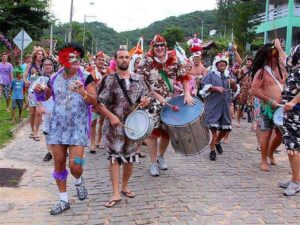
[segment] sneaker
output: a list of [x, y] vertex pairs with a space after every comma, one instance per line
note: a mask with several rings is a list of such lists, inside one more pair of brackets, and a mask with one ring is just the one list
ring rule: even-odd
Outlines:
[[286, 196], [292, 196], [296, 194], [296, 193], [300, 191], [300, 186], [299, 182], [298, 184], [291, 181], [288, 186], [285, 190], [283, 194]]
[[49, 151], [44, 157], [43, 160], [44, 162], [49, 161], [52, 159], [52, 155]]
[[85, 186], [84, 180], [85, 179], [81, 178], [82, 180], [80, 184], [76, 185], [75, 185], [77, 192], [77, 196], [79, 200], [83, 200], [87, 198], [88, 194], [87, 190]]
[[220, 154], [224, 153], [223, 152], [223, 150], [221, 144], [222, 143], [219, 143], [215, 145], [216, 147], [216, 151]]
[[150, 168], [150, 175], [153, 176], [159, 176], [159, 164], [157, 163], [153, 163]]
[[285, 189], [285, 187], [286, 189], [291, 181], [280, 181], [279, 183], [278, 181], [278, 186]]
[[211, 151], [210, 154], [209, 158], [211, 159], [209, 160], [215, 161], [216, 159], [216, 152], [215, 151]]
[[70, 206], [69, 202], [65, 202], [61, 200], [51, 208], [50, 213], [52, 215], [56, 215], [60, 214], [64, 211], [70, 209]]
[[157, 162], [159, 165], [161, 170], [167, 170], [168, 169], [167, 164], [163, 156], [158, 156], [157, 161]]

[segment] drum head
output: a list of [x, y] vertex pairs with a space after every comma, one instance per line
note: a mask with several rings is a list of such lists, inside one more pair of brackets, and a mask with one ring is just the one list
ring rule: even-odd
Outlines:
[[141, 110], [137, 110], [129, 115], [126, 119], [125, 122], [125, 128], [124, 126], [125, 133], [127, 137], [133, 140], [138, 140], [142, 138], [147, 132], [150, 124], [149, 117], [149, 115], [145, 112]]
[[173, 111], [171, 107], [167, 106], [168, 105], [163, 106], [161, 113], [161, 118], [163, 122], [167, 125], [174, 126], [183, 126], [190, 123], [194, 122], [203, 113], [204, 109], [203, 103], [197, 98], [195, 96], [194, 99], [196, 102], [193, 106], [189, 106], [184, 104], [184, 96], [180, 96], [173, 98], [167, 102], [172, 105], [176, 106], [180, 109], [177, 111]]
[[284, 109], [281, 105], [281, 107], [277, 108], [274, 113], [273, 117], [273, 121], [275, 125], [280, 126], [284, 125], [283, 124], [283, 119]]

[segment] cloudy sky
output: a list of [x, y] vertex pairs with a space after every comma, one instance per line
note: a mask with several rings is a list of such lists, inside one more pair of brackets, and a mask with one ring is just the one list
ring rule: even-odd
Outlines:
[[[86, 17], [87, 22], [97, 21], [105, 23], [107, 26], [112, 28], [119, 32], [131, 30], [139, 28], [143, 28], [149, 25], [153, 22], [164, 19], [171, 16], [175, 16], [196, 11], [210, 10], [216, 8], [216, 0], [147, 0], [126, 0], [128, 1], [120, 0], [73, 0], [74, 7], [73, 16], [73, 21], [83, 22], [84, 18], [84, 15], [91, 16], [95, 16], [95, 18], [91, 17]], [[69, 22], [71, 0], [52, 0], [52, 6], [51, 11], [60, 22]]]

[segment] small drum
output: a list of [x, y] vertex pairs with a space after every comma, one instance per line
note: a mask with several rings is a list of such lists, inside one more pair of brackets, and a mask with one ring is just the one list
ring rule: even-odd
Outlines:
[[142, 110], [137, 110], [130, 114], [129, 114], [125, 121], [125, 125], [124, 127], [125, 133], [128, 138], [132, 140], [139, 141], [141, 141], [145, 139], [150, 136], [154, 128], [154, 119], [146, 112]]
[[273, 120], [274, 124], [278, 127], [281, 132], [283, 132], [283, 120], [284, 108], [285, 107], [282, 106], [278, 107], [275, 111], [273, 115]]
[[176, 106], [180, 109], [177, 111], [166, 105], [162, 109], [161, 114], [161, 118], [164, 123], [167, 127], [171, 139], [171, 143], [176, 153], [179, 153], [187, 156], [197, 154], [205, 150], [209, 145], [211, 141], [211, 133], [207, 127], [203, 126], [204, 116], [204, 105], [198, 98], [194, 98], [196, 104], [192, 106], [184, 105], [184, 96], [179, 96], [171, 99], [168, 103], [172, 105]]

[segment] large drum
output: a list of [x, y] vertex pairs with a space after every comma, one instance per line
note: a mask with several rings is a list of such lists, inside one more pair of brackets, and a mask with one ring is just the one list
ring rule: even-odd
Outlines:
[[176, 107], [179, 110], [174, 110], [174, 107], [173, 108], [167, 105], [162, 108], [161, 114], [161, 118], [164, 123], [167, 127], [171, 139], [171, 143], [176, 153], [179, 153], [187, 156], [197, 154], [205, 150], [209, 145], [211, 141], [211, 134], [208, 128], [203, 126], [204, 118], [204, 105], [198, 98], [194, 98], [196, 104], [192, 106], [184, 105], [184, 96], [179, 96], [171, 99], [168, 103]]
[[281, 132], [283, 132], [283, 122], [284, 108], [285, 107], [282, 106], [278, 107], [275, 111], [273, 115], [273, 120], [274, 124], [278, 127]]
[[154, 119], [146, 112], [142, 110], [137, 110], [128, 115], [128, 116], [125, 121], [125, 125], [124, 127], [125, 133], [128, 138], [132, 140], [139, 141], [141, 141], [145, 139], [150, 136], [154, 128]]

